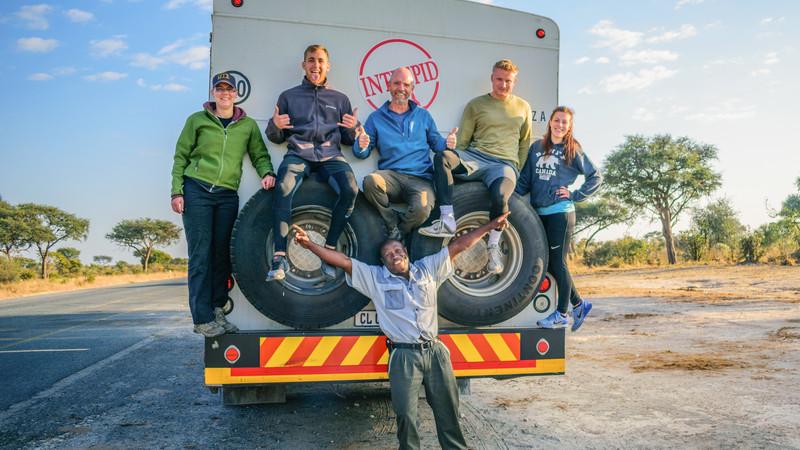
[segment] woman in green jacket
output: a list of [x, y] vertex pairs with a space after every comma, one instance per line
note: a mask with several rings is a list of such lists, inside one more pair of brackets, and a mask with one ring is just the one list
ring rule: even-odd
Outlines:
[[241, 178], [243, 157], [247, 153], [261, 180], [263, 189], [273, 189], [275, 181], [271, 160], [258, 126], [235, 102], [237, 97], [236, 80], [233, 74], [224, 72], [214, 76], [212, 80], [212, 94], [215, 101], [205, 103], [203, 110], [193, 114], [188, 118], [176, 145], [172, 175], [172, 210], [182, 215], [189, 255], [189, 303], [194, 325], [194, 332], [210, 337], [237, 331], [236, 327], [228, 322], [222, 309], [227, 300], [227, 281], [231, 272], [229, 249], [231, 233], [238, 211], [239, 200], [237, 192]]

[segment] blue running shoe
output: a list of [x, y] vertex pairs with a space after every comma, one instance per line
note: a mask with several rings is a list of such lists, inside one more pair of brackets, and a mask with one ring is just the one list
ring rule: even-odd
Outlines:
[[573, 319], [573, 323], [571, 329], [571, 331], [575, 332], [579, 329], [583, 322], [590, 312], [592, 308], [592, 304], [588, 301], [584, 299], [578, 307], [574, 307], [572, 311]]
[[537, 325], [542, 328], [546, 328], [550, 329], [557, 328], [565, 328], [568, 324], [568, 320], [566, 315], [562, 315], [559, 311], [555, 311], [545, 318], [537, 321]]

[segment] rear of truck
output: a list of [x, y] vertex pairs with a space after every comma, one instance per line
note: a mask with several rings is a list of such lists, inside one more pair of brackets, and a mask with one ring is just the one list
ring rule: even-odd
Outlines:
[[[491, 66], [499, 59], [512, 59], [520, 69], [514, 93], [531, 103], [535, 136], [541, 136], [558, 98], [559, 29], [552, 20], [532, 14], [461, 0], [391, 2], [387, 0], [330, 2], [326, 1], [280, 2], [272, 0], [215, 0], [212, 18], [211, 74], [229, 70], [238, 75], [239, 105], [265, 129], [280, 92], [301, 82], [303, 50], [310, 44], [322, 44], [330, 51], [329, 85], [347, 94], [361, 121], [388, 99], [388, 75], [398, 66], [408, 66], [416, 78], [415, 100], [430, 111], [442, 132], [458, 126], [463, 107], [472, 98], [490, 91]], [[247, 403], [276, 400], [275, 396], [254, 394], [241, 388], [284, 386], [289, 383], [387, 380], [388, 351], [372, 304], [334, 324], [320, 329], [300, 329], [274, 321], [257, 306], [259, 298], [247, 298], [237, 286], [232, 286], [229, 319], [243, 331], [205, 340], [205, 382], [211, 389], [222, 388], [227, 403]], [[536, 329], [536, 321], [555, 310], [555, 288], [549, 274], [526, 300], [524, 308], [514, 316], [489, 325], [468, 326], [440, 318], [440, 338], [450, 350], [457, 378], [564, 374], [565, 330]], [[366, 160], [353, 159], [349, 149], [342, 149], [359, 181], [377, 167], [375, 154]], [[259, 189], [258, 177], [246, 161], [240, 194], [243, 204]], [[267, 143], [276, 168], [287, 148]], [[474, 274], [452, 281], [470, 291]], [[360, 220], [354, 213], [350, 222]], [[268, 251], [253, 247], [252, 252]]]

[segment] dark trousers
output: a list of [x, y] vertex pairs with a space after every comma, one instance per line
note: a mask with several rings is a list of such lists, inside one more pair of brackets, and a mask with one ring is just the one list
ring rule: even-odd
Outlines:
[[389, 363], [389, 375], [391, 398], [397, 421], [397, 433], [400, 449], [420, 449], [420, 440], [417, 427], [419, 388], [424, 385], [427, 400], [433, 412], [440, 446], [444, 449], [467, 449], [466, 443], [460, 426], [458, 409], [459, 403], [457, 387], [448, 350], [440, 341], [430, 348], [416, 349], [395, 348], [391, 352]]
[[237, 216], [239, 201], [237, 191], [216, 187], [209, 192], [210, 187], [189, 177], [184, 177], [184, 212], [182, 216], [187, 241], [189, 261], [188, 274], [189, 304], [194, 324], [208, 323], [214, 320], [213, 308], [224, 306], [228, 297], [227, 281], [231, 271], [229, 248], [232, 229]]
[[555, 278], [558, 292], [558, 303], [557, 310], [562, 313], [567, 313], [569, 303], [576, 305], [582, 301], [576, 290], [567, 265], [568, 252], [575, 222], [575, 211], [563, 213], [550, 214], [540, 216], [548, 239], [549, 247], [549, 258], [548, 271]]
[[326, 245], [335, 246], [346, 225], [347, 221], [353, 210], [358, 192], [358, 186], [352, 169], [347, 162], [339, 160], [331, 160], [320, 162], [309, 161], [293, 155], [287, 155], [283, 160], [278, 170], [276, 191], [274, 195], [274, 220], [273, 224], [274, 238], [274, 250], [285, 252], [287, 247], [287, 238], [291, 224], [292, 199], [295, 193], [302, 183], [303, 179], [313, 172], [330, 185], [338, 195], [338, 199], [334, 205], [330, 224], [326, 239]]
[[[452, 192], [454, 181], [453, 174], [466, 174], [467, 170], [462, 164], [458, 155], [455, 151], [449, 150], [445, 150], [441, 152], [435, 152], [434, 159], [434, 186], [438, 205], [452, 205]], [[490, 220], [501, 215], [509, 210], [508, 203], [510, 198], [514, 191], [515, 185], [515, 181], [507, 178], [497, 178], [487, 187], [489, 190], [491, 203], [490, 212]]]

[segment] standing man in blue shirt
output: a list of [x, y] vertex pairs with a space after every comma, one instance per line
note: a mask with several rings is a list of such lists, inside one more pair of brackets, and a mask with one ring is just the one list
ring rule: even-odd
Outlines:
[[[369, 116], [363, 129], [359, 129], [358, 145], [353, 147], [355, 156], [363, 159], [369, 156], [373, 147], [379, 151], [378, 169], [365, 177], [363, 182], [365, 196], [375, 207], [383, 218], [389, 238], [400, 241], [414, 229], [426, 221], [434, 205], [435, 197], [432, 184], [433, 178], [433, 168], [429, 151], [440, 152], [447, 148], [453, 150], [456, 146], [456, 128], [452, 130], [446, 139], [441, 136], [430, 113], [412, 100], [415, 83], [411, 72], [406, 66], [393, 71], [389, 83], [390, 100], [386, 102]], [[407, 210], [399, 214], [390, 207], [390, 202], [405, 202], [408, 206]]]
[[371, 299], [376, 308], [380, 328], [387, 337], [390, 351], [388, 370], [393, 408], [396, 414], [398, 439], [401, 449], [420, 449], [420, 443], [417, 425], [417, 409], [420, 386], [424, 385], [427, 400], [434, 414], [439, 443], [443, 449], [466, 449], [467, 447], [459, 422], [457, 386], [448, 349], [438, 338], [438, 319], [437, 296], [438, 289], [454, 272], [452, 261], [462, 252], [470, 248], [492, 230], [506, 228], [508, 211], [484, 225], [450, 241], [447, 247], [435, 254], [410, 263], [407, 250], [401, 242], [389, 239], [380, 248], [382, 266], [367, 265], [344, 254], [313, 243], [301, 227], [293, 225], [295, 241], [329, 264], [344, 270], [347, 275], [346, 280], [349, 285]]

